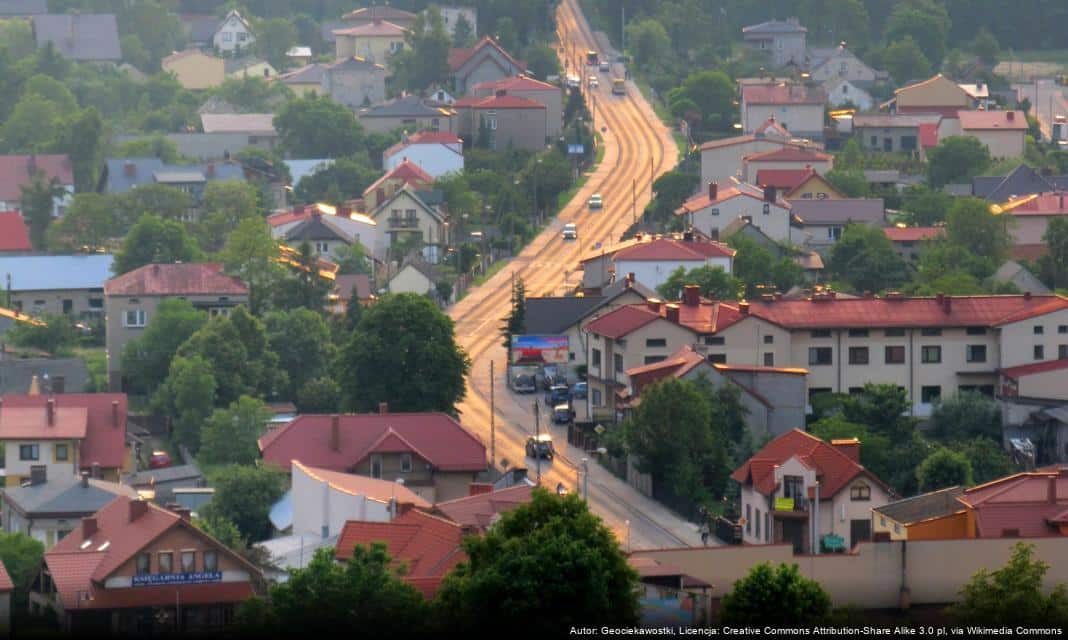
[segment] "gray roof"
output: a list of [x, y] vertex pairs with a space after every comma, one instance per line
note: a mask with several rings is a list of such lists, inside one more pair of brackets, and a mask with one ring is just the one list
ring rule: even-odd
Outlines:
[[534, 335], [558, 335], [563, 333], [570, 327], [588, 314], [601, 306], [606, 299], [602, 296], [589, 296], [585, 297], [556, 297], [526, 298], [526, 333]]
[[797, 199], [790, 202], [793, 214], [799, 217], [806, 224], [857, 222], [870, 223], [881, 223], [884, 219], [884, 201], [880, 198], [870, 199], [853, 198], [833, 200], [831, 199], [817, 200]]
[[108, 254], [83, 254], [79, 255], [56, 255], [4, 256], [0, 257], [0, 282], [6, 287], [7, 278], [10, 277], [12, 291], [30, 291], [102, 289], [105, 281], [112, 277], [111, 271], [113, 256]]
[[166, 165], [158, 158], [108, 158], [106, 162], [107, 179], [106, 186], [107, 193], [124, 193], [138, 186], [155, 182], [166, 183], [187, 183], [217, 180], [244, 180], [244, 173], [240, 164], [233, 162], [216, 162], [197, 165]]
[[63, 393], [84, 393], [90, 379], [89, 372], [83, 359], [79, 358], [18, 358], [0, 360], [0, 394], [24, 394], [29, 390], [32, 379], [36, 376], [43, 387], [59, 378], [63, 379]]
[[1004, 202], [1015, 196], [1021, 196], [1052, 191], [1068, 186], [1068, 176], [1044, 176], [1031, 167], [1022, 163], [1006, 176], [978, 176], [973, 179], [971, 187], [972, 191], [971, 195], [987, 199], [993, 202]]
[[321, 216], [313, 215], [287, 229], [285, 233], [285, 238], [288, 242], [338, 240], [350, 242], [350, 239], [344, 236], [336, 229], [328, 225], [323, 221]]
[[184, 480], [198, 480], [204, 478], [201, 470], [194, 464], [179, 465], [158, 469], [146, 469], [123, 476], [123, 483], [133, 486], [140, 486], [173, 482]]
[[28, 16], [46, 14], [48, 10], [47, 7], [47, 0], [0, 0], [0, 16]]
[[359, 117], [433, 117], [442, 115], [440, 110], [425, 104], [424, 99], [416, 95], [411, 95], [391, 100], [359, 110]]
[[1003, 263], [991, 277], [993, 281], [1011, 283], [1022, 292], [1036, 294], [1050, 294], [1050, 289], [1032, 273], [1017, 262], [1010, 260]]
[[895, 183], [899, 181], [900, 177], [900, 171], [891, 169], [889, 170], [864, 170], [863, 173], [866, 181], [870, 183]]
[[116, 483], [93, 479], [89, 479], [87, 487], [83, 487], [78, 476], [65, 474], [49, 478], [42, 484], [23, 487], [12, 487], [3, 489], [4, 501], [31, 517], [37, 514], [59, 514], [65, 517], [75, 518], [92, 514], [115, 499], [118, 494], [136, 498], [136, 492], [130, 487]]
[[955, 486], [889, 503], [872, 510], [902, 524], [914, 523], [931, 518], [948, 515], [962, 509], [963, 505], [955, 499], [963, 493], [963, 487]]
[[132, 157], [130, 158], [108, 158], [105, 162], [105, 169], [107, 173], [106, 192], [111, 193], [125, 193], [136, 186], [150, 182], [155, 172], [160, 170], [165, 166], [161, 159], [153, 157]]
[[219, 27], [220, 19], [213, 15], [183, 15], [182, 20], [189, 30], [189, 38], [191, 42], [198, 43], [211, 43], [215, 33]]
[[327, 66], [331, 70], [346, 70], [350, 71], [365, 70], [385, 70], [384, 66], [357, 56], [352, 56], [338, 61]]
[[118, 61], [122, 58], [115, 14], [46, 14], [33, 17], [34, 31], [38, 47], [42, 47], [50, 41], [58, 52], [66, 57], [80, 61]]
[[779, 34], [802, 33], [808, 32], [806, 28], [795, 23], [786, 21], [772, 20], [742, 28], [743, 35], [766, 35]]
[[278, 80], [286, 84], [297, 83], [305, 84], [310, 83], [321, 83], [324, 76], [327, 65], [320, 63], [312, 63], [297, 69], [278, 76]]

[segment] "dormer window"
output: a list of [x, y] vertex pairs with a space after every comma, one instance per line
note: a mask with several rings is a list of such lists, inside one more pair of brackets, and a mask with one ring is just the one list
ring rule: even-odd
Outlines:
[[864, 483], [859, 483], [850, 487], [850, 498], [854, 501], [866, 501], [870, 500], [871, 494], [871, 490], [870, 486]]

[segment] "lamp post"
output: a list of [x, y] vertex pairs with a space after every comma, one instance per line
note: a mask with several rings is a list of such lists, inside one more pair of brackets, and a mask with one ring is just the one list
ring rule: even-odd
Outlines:
[[[486, 232], [484, 220], [486, 219], [484, 215], [480, 217], [481, 228], [482, 226], [481, 235], [481, 248], [480, 265], [482, 273], [485, 273], [486, 265], [485, 266], [486, 246]], [[483, 211], [484, 214], [489, 214], [492, 209], [490, 205], [485, 205]]]

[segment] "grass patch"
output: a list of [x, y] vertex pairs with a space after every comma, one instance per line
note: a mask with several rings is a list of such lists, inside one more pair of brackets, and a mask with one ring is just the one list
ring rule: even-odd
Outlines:
[[483, 284], [504, 268], [504, 266], [510, 261], [502, 259], [495, 262], [488, 268], [486, 272], [473, 280], [471, 287], [480, 286]]
[[104, 347], [77, 347], [72, 349], [72, 353], [74, 357], [81, 358], [85, 363], [89, 373], [91, 390], [96, 391], [103, 391], [107, 389], [106, 352]]

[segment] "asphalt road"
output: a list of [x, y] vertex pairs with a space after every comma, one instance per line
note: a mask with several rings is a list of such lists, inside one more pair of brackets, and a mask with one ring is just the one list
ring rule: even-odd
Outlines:
[[[649, 201], [652, 179], [675, 166], [678, 151], [670, 135], [631, 81], [626, 96], [612, 96], [610, 75], [588, 70], [582, 75], [599, 74], [602, 85], [588, 97], [594, 109], [594, 124], [602, 133], [605, 149], [604, 160], [554, 222], [503, 269], [483, 285], [472, 290], [448, 311], [456, 324], [457, 340], [473, 360], [465, 399], [459, 406], [463, 423], [491, 444], [491, 422], [495, 424], [495, 464], [498, 469], [526, 467], [532, 478], [536, 476], [536, 461], [525, 457], [525, 439], [534, 432], [533, 401], [542, 397], [513, 395], [505, 383], [506, 353], [498, 330], [509, 310], [512, 277], [523, 278], [529, 296], [558, 294], [579, 279], [575, 274], [579, 256], [596, 243], [617, 240]], [[590, 507], [614, 530], [625, 548], [633, 549], [700, 545], [696, 524], [686, 522], [656, 502], [644, 496], [591, 460], [588, 481], [580, 483], [582, 458], [595, 456], [567, 444], [565, 427], [551, 426], [546, 414], [541, 421], [542, 430], [552, 432], [558, 456], [553, 461], [542, 461], [541, 484], [551, 490], [562, 484], [571, 492], [588, 484]], [[564, 0], [557, 13], [562, 56], [568, 58], [598, 46], [575, 0]], [[605, 207], [593, 213], [586, 209], [587, 199], [595, 192], [604, 195]], [[560, 232], [567, 221], [577, 223], [579, 240], [563, 240]], [[495, 363], [495, 411], [491, 411], [490, 361]], [[569, 60], [571, 69], [581, 61]]]

